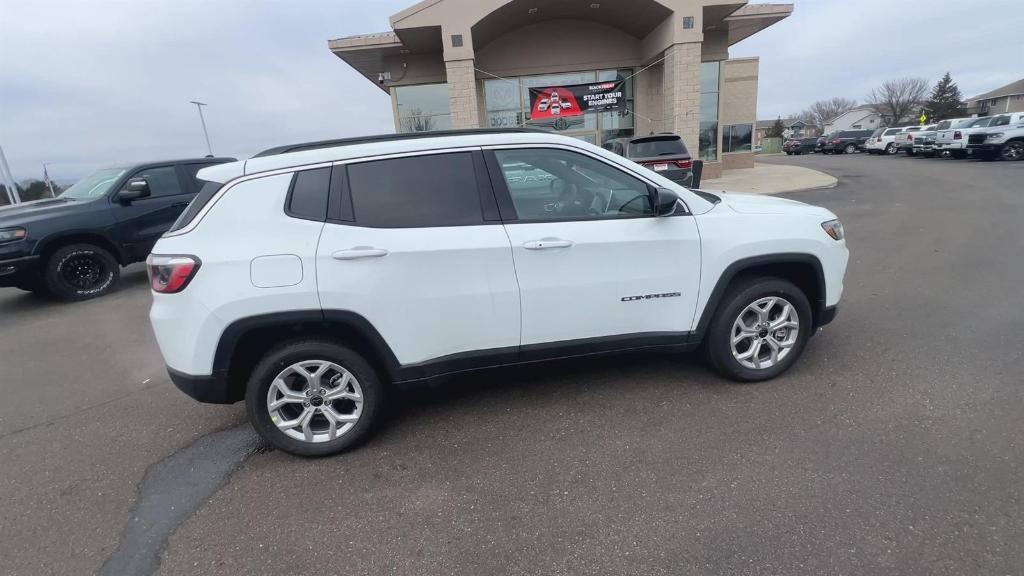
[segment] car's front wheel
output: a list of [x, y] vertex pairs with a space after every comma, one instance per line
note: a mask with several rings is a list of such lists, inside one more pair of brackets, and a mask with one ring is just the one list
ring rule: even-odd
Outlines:
[[1004, 144], [1003, 145], [1000, 150], [1000, 155], [1003, 160], [1011, 161], [1024, 159], [1024, 142], [1020, 141], [1012, 141]]
[[365, 438], [374, 425], [383, 402], [383, 386], [372, 366], [361, 355], [346, 347], [329, 341], [312, 340], [295, 342], [278, 347], [269, 352], [254, 370], [246, 389], [246, 405], [250, 420], [260, 436], [279, 449], [299, 456], [328, 456], [347, 450]]
[[705, 342], [705, 350], [710, 363], [718, 372], [731, 379], [743, 382], [763, 381], [777, 376], [789, 368], [800, 356], [812, 331], [812, 318], [810, 305], [804, 293], [791, 282], [777, 278], [763, 277], [746, 279], [735, 284], [724, 298], [709, 328]]
[[63, 300], [77, 301], [101, 296], [111, 291], [119, 278], [120, 264], [106, 249], [90, 244], [73, 244], [56, 249], [46, 260], [43, 276], [43, 282], [47, 292]]

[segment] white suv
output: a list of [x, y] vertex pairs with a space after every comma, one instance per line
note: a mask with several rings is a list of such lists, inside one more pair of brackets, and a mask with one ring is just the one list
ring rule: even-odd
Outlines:
[[229, 403], [245, 400], [253, 427], [273, 445], [299, 455], [326, 455], [344, 450], [364, 437], [378, 416], [389, 384], [426, 381], [457, 372], [557, 358], [644, 349], [680, 351], [703, 345], [712, 366], [731, 379], [754, 382], [778, 376], [797, 360], [814, 331], [834, 318], [848, 259], [842, 226], [830, 211], [787, 199], [689, 190], [621, 156], [575, 139], [540, 132], [483, 130], [333, 141], [270, 150], [248, 160], [205, 169], [198, 176], [209, 182], [147, 260], [153, 290], [152, 323], [173, 383], [200, 402]]

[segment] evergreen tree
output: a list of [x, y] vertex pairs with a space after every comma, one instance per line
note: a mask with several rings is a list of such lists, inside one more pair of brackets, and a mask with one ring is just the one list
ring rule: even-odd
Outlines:
[[766, 137], [773, 138], [779, 138], [783, 137], [784, 132], [786, 128], [781, 119], [782, 118], [777, 118], [773, 125], [769, 129], [766, 134]]
[[952, 81], [950, 73], [948, 71], [937, 83], [933, 89], [928, 101], [925, 105], [929, 111], [930, 121], [937, 121], [949, 118], [953, 118], [961, 115], [964, 107], [963, 97], [956, 83]]

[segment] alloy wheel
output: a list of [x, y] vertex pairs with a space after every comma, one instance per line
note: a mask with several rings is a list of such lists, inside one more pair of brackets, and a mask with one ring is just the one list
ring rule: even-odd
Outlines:
[[272, 422], [284, 434], [295, 440], [312, 443], [320, 443], [334, 440], [349, 432], [357, 423], [362, 413], [364, 399], [360, 384], [353, 374], [338, 364], [322, 360], [296, 362], [283, 370], [273, 379], [268, 391], [266, 405]]
[[1003, 159], [1012, 161], [1015, 160], [1021, 160], [1024, 156], [1024, 143], [1018, 142], [1010, 142], [1004, 146], [1001, 152]]
[[80, 253], [72, 256], [60, 264], [60, 274], [65, 283], [78, 290], [88, 290], [93, 288], [107, 277], [106, 264], [96, 254]]
[[731, 332], [731, 349], [734, 359], [746, 368], [758, 370], [769, 368], [776, 365], [788, 356], [797, 342], [800, 324], [796, 308], [786, 299], [779, 297], [764, 297], [750, 304], [742, 310], [734, 322]]

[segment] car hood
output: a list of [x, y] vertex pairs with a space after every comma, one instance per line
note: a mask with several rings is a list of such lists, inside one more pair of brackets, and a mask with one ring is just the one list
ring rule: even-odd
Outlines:
[[77, 201], [60, 198], [54, 198], [27, 202], [0, 207], [0, 228], [20, 225], [30, 222], [61, 215], [80, 209], [84, 201]]
[[736, 193], [710, 192], [722, 199], [722, 205], [736, 212], [744, 214], [791, 214], [796, 213], [811, 214], [834, 217], [827, 209], [793, 200], [767, 195]]

